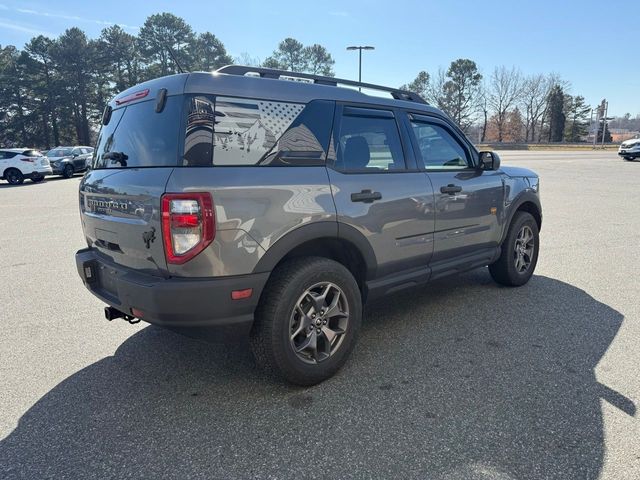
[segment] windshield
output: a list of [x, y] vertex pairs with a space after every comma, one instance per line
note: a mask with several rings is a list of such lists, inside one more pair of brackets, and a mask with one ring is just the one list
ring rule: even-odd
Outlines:
[[59, 148], [51, 150], [47, 153], [47, 157], [56, 157], [71, 156], [72, 152], [72, 148]]
[[176, 166], [178, 157], [178, 137], [180, 129], [182, 104], [182, 96], [167, 97], [164, 109], [159, 113], [155, 111], [156, 104], [155, 100], [138, 103], [114, 110], [108, 123], [101, 128], [93, 161], [95, 169], [108, 168], [153, 167]]

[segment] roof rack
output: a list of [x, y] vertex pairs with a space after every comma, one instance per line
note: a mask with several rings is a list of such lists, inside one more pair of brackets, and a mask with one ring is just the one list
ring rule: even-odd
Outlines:
[[284, 70], [259, 67], [236, 65], [229, 65], [220, 68], [216, 72], [226, 74], [243, 76], [249, 73], [256, 73], [262, 78], [278, 79], [283, 76], [310, 80], [315, 84], [332, 86], [345, 85], [386, 92], [390, 93], [393, 99], [409, 101], [425, 104], [428, 104], [421, 96], [413, 92], [400, 89], [350, 80], [318, 75], [313, 74], [301, 73]]

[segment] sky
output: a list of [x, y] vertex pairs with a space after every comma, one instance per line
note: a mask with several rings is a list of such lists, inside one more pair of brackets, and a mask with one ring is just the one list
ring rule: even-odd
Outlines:
[[154, 13], [169, 12], [184, 18], [197, 32], [211, 31], [222, 41], [231, 55], [237, 57], [244, 53], [264, 61], [284, 37], [293, 37], [305, 44], [320, 43], [329, 50], [336, 62], [334, 69], [337, 77], [358, 79], [358, 53], [345, 50], [348, 45], [372, 45], [376, 50], [363, 53], [363, 81], [397, 87], [412, 80], [421, 69], [434, 74], [440, 67], [446, 69], [452, 60], [463, 58], [473, 59], [486, 79], [498, 65], [515, 66], [524, 74], [555, 72], [571, 84], [570, 94], [584, 96], [589, 104], [594, 105], [607, 98], [611, 115], [640, 114], [640, 0], [576, 1], [563, 0], [507, 1], [416, 0], [370, 1], [325, 0], [312, 2], [267, 0], [219, 1], [167, 1], [141, 2], [114, 0], [97, 2], [77, 1], [0, 0], [0, 45], [12, 44], [21, 48], [31, 37], [41, 34], [53, 37], [76, 25], [92, 37], [97, 37], [105, 26], [117, 23], [134, 35], [148, 16]]

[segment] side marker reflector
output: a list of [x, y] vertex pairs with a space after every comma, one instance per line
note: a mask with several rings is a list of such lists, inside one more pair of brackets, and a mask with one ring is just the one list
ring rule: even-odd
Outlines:
[[249, 298], [252, 294], [252, 288], [248, 288], [248, 289], [232, 291], [231, 294], [232, 300], [237, 300]]

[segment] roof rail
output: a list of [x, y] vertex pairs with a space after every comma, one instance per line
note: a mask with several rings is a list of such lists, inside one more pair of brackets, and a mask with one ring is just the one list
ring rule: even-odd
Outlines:
[[267, 68], [237, 65], [229, 65], [220, 68], [215, 72], [227, 74], [243, 76], [248, 73], [257, 73], [262, 78], [278, 79], [282, 76], [312, 80], [314, 84], [327, 85], [331, 86], [346, 85], [386, 92], [390, 93], [393, 98], [399, 100], [411, 101], [424, 104], [428, 104], [421, 96], [416, 93], [400, 89], [383, 86], [350, 80], [312, 74], [294, 72], [285, 70]]

